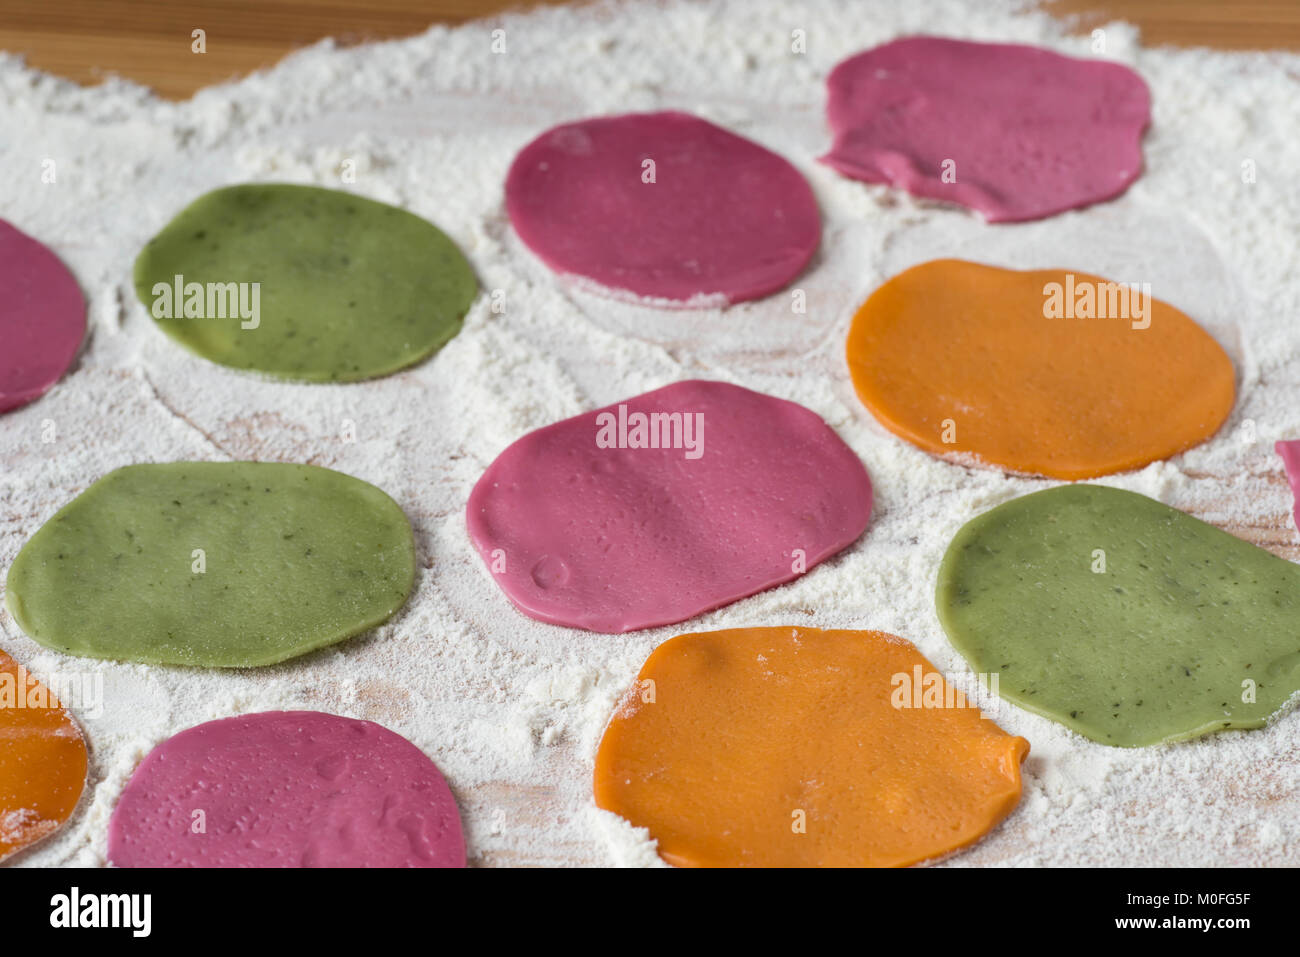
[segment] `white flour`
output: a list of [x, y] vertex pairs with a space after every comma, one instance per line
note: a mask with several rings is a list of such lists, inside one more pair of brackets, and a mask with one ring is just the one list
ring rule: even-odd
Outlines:
[[[824, 76], [842, 56], [908, 32], [1031, 42], [1085, 57], [1091, 44], [1042, 13], [989, 2], [720, 0], [576, 6], [431, 31], [410, 40], [343, 50], [322, 43], [264, 73], [172, 105], [120, 81], [84, 90], [0, 57], [0, 215], [56, 249], [89, 295], [91, 334], [79, 364], [42, 400], [0, 418], [0, 568], [55, 510], [108, 470], [131, 462], [231, 458], [308, 462], [338, 469], [383, 487], [404, 507], [416, 530], [421, 572], [408, 607], [378, 632], [282, 666], [239, 673], [95, 663], [42, 650], [0, 612], [3, 646], [37, 673], [103, 675], [103, 716], [83, 719], [93, 751], [88, 793], [62, 833], [18, 859], [28, 865], [103, 863], [108, 815], [137, 761], [165, 737], [205, 720], [245, 711], [307, 707], [375, 720], [410, 738], [443, 768], [461, 805], [475, 864], [654, 863], [648, 836], [591, 807], [591, 756], [611, 707], [653, 646], [682, 631], [780, 623], [881, 629], [907, 637], [949, 674], [967, 670], [940, 630], [931, 599], [937, 564], [952, 533], [977, 512], [1051, 483], [941, 463], [884, 432], [852, 396], [841, 348], [853, 308], [884, 278], [920, 260], [956, 255], [1013, 267], [1069, 267], [1152, 284], [1153, 294], [1184, 308], [1214, 333], [1239, 369], [1240, 396], [1230, 421], [1214, 440], [1174, 460], [1114, 479], [1297, 559], [1300, 551], [1274, 439], [1300, 436], [1300, 286], [1294, 281], [1300, 241], [1300, 57], [1141, 49], [1131, 28], [1106, 28], [1107, 55], [1137, 68], [1152, 88], [1155, 118], [1144, 144], [1147, 172], [1118, 202], [1034, 224], [985, 227], [975, 216], [841, 178], [813, 160], [830, 142], [823, 122]], [[721, 378], [800, 402], [820, 413], [865, 460], [876, 488], [877, 510], [863, 540], [801, 580], [676, 627], [623, 636], [596, 635], [535, 623], [514, 611], [469, 546], [463, 506], [477, 475], [515, 437], [558, 419], [690, 376]], [[248, 179], [319, 183], [402, 205], [442, 227], [467, 253], [485, 289], [503, 291], [504, 313], [480, 297], [461, 334], [429, 362], [384, 380], [351, 386], [278, 385], [193, 359], [156, 330], [129, 287], [134, 254], [173, 214], [203, 191]], [[503, 215], [502, 180], [515, 151], [547, 126], [597, 113], [673, 107], [697, 112], [785, 155], [810, 179], [826, 219], [822, 251], [796, 287], [807, 291], [807, 315], [792, 315], [789, 292], [722, 312], [655, 311], [562, 287], [520, 248]], [[945, 864], [1272, 864], [1300, 862], [1300, 716], [1289, 710], [1266, 729], [1141, 750], [1107, 749], [1006, 704], [998, 723], [1031, 741], [1022, 806], [986, 840]], [[793, 30], [804, 30], [806, 54], [791, 52]], [[41, 183], [43, 161], [54, 160], [57, 182]], [[505, 53], [491, 52], [495, 29], [504, 29]]]

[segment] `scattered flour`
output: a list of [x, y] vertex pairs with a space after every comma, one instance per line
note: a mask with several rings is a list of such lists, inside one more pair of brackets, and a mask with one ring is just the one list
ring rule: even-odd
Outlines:
[[[1300, 435], [1300, 195], [1293, 178], [1300, 165], [1300, 57], [1143, 49], [1131, 27], [1106, 27], [1107, 55], [1138, 68], [1153, 90], [1154, 123], [1145, 140], [1146, 174], [1117, 202], [1037, 223], [988, 227], [969, 214], [841, 178], [814, 161], [830, 142], [822, 119], [825, 74], [843, 56], [908, 32], [1030, 42], [1085, 57], [1091, 44], [1042, 12], [1009, 2], [667, 1], [587, 4], [492, 19], [392, 43], [341, 49], [323, 42], [264, 72], [173, 105], [121, 80], [84, 90], [0, 56], [0, 175], [8, 186], [3, 217], [52, 246], [75, 271], [90, 299], [90, 337], [78, 365], [42, 400], [0, 418], [0, 568], [55, 510], [109, 469], [135, 462], [187, 459], [300, 461], [339, 469], [383, 487], [403, 505], [415, 528], [421, 573], [408, 607], [377, 632], [284, 665], [247, 672], [204, 671], [75, 660], [39, 648], [0, 612], [0, 642], [36, 674], [81, 674], [102, 680], [102, 715], [83, 719], [93, 750], [89, 787], [77, 814], [60, 834], [17, 859], [24, 865], [102, 864], [109, 813], [138, 760], [167, 736], [205, 720], [246, 711], [307, 707], [375, 720], [408, 737], [437, 761], [456, 791], [474, 864], [655, 864], [650, 836], [591, 807], [591, 756], [610, 711], [652, 647], [680, 631], [781, 623], [882, 629], [905, 636], [951, 675], [967, 670], [940, 630], [931, 596], [937, 565], [950, 536], [975, 513], [1051, 483], [937, 461], [881, 429], [852, 396], [841, 348], [853, 308], [888, 275], [921, 260], [956, 254], [1020, 268], [1069, 266], [1141, 282], [1203, 322], [1227, 349], [1240, 373], [1238, 405], [1218, 437], [1178, 458], [1109, 481], [1185, 509], [1296, 560], [1300, 549], [1273, 440]], [[496, 454], [526, 430], [692, 375], [724, 379], [800, 402], [821, 414], [868, 464], [878, 508], [865, 538], [803, 579], [679, 626], [623, 636], [594, 635], [536, 623], [513, 611], [466, 540], [463, 506], [474, 481]], [[350, 386], [284, 385], [230, 372], [186, 354], [155, 329], [129, 286], [134, 253], [176, 210], [209, 189], [255, 179], [341, 187], [413, 210], [447, 231], [468, 254], [487, 293], [472, 309], [463, 332], [428, 363], [380, 381]], [[796, 287], [806, 293], [807, 314], [794, 314], [790, 292], [727, 310], [656, 311], [558, 283], [521, 249], [503, 215], [502, 182], [514, 152], [547, 126], [597, 113], [672, 107], [697, 112], [785, 155], [808, 176], [825, 216], [824, 246]], [[998, 721], [1031, 741], [1022, 806], [987, 839], [943, 865], [1274, 864], [1300, 862], [1300, 718], [1290, 709], [1265, 729], [1138, 751], [1107, 749], [1008, 705]], [[494, 29], [505, 30], [506, 53], [491, 53]], [[804, 30], [806, 53], [791, 52], [793, 30]], [[54, 162], [56, 183], [41, 183], [45, 161]]]

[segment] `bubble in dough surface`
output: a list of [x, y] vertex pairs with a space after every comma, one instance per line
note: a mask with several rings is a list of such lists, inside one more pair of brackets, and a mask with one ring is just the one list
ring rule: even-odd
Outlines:
[[724, 382], [688, 379], [530, 432], [505, 449], [487, 468], [470, 495], [466, 513], [469, 536], [497, 584], [521, 611], [538, 620], [607, 633], [617, 633], [678, 622], [801, 576], [859, 539], [868, 524], [872, 505], [872, 485], [862, 461], [817, 414], [800, 405]]

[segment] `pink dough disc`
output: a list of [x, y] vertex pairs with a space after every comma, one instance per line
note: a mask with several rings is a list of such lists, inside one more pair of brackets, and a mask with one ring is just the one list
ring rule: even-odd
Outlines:
[[891, 42], [841, 61], [830, 74], [827, 114], [835, 142], [823, 161], [848, 177], [902, 188], [916, 196], [958, 203], [980, 212], [990, 223], [1038, 219], [1119, 196], [1139, 176], [1142, 165], [1140, 139], [1150, 120], [1150, 96], [1144, 81], [1133, 70], [1115, 63], [1071, 58], [1031, 46], [979, 43], [930, 37], [912, 37]]
[[0, 219], [0, 343], [0, 412], [11, 410], [39, 398], [64, 374], [76, 355], [85, 333], [86, 303], [74, 276], [47, 247]]
[[1282, 459], [1294, 500], [1293, 511], [1293, 518], [1300, 529], [1300, 440], [1288, 440], [1275, 442], [1275, 450]]
[[719, 299], [734, 302], [759, 298], [781, 289], [804, 269], [818, 246], [821, 230], [819, 213], [809, 184], [789, 162], [757, 144], [693, 116], [675, 111], [592, 119], [552, 128], [525, 147], [513, 161], [506, 183], [506, 207], [513, 226], [524, 243], [554, 271], [595, 283], [610, 293], [690, 305]]
[[[614, 634], [678, 622], [795, 578], [854, 542], [866, 530], [873, 495], [867, 471], [853, 451], [813, 412], [797, 404], [721, 382], [684, 381], [539, 429], [514, 442], [490, 465], [470, 495], [467, 512], [468, 535], [509, 599], [527, 615], [542, 621]], [[634, 447], [650, 430], [637, 431], [638, 414], [654, 425], [660, 448]], [[681, 429], [650, 415], [680, 415]]]
[[430, 759], [408, 740], [374, 723], [315, 712], [268, 712], [215, 720], [177, 734], [153, 750], [134, 773], [114, 811], [109, 827], [109, 861], [123, 867], [464, 867], [467, 859], [457, 806], [444, 778]]

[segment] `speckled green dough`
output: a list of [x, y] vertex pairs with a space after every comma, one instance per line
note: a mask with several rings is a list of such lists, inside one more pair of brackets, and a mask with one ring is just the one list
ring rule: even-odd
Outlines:
[[244, 667], [271, 664], [338, 642], [382, 623], [403, 605], [414, 583], [414, 547], [410, 525], [398, 505], [377, 487], [338, 472], [313, 466], [269, 463], [179, 463], [122, 467], [99, 480], [44, 524], [21, 550], [7, 576], [7, 605], [20, 627], [41, 645], [75, 655], [173, 665]]
[[429, 222], [403, 210], [340, 191], [280, 184], [251, 184], [224, 188], [204, 195], [178, 214], [138, 255], [133, 275], [137, 295], [154, 316], [155, 283], [173, 284], [177, 274], [187, 283], [260, 283], [260, 325], [243, 329], [239, 318], [156, 318], [164, 333], [198, 355], [224, 365], [290, 379], [313, 381], [354, 381], [385, 375], [417, 362], [436, 351], [459, 331], [465, 314], [477, 293], [477, 282], [467, 261], [449, 238]]
[[1106, 487], [1073, 484], [1030, 494], [992, 509], [967, 523], [952, 540], [940, 567], [937, 592], [938, 615], [952, 643], [978, 674], [997, 674], [1001, 696], [1104, 744], [1133, 747], [1190, 738], [1229, 728], [1257, 728], [1300, 687], [1300, 567], [1145, 496]]

